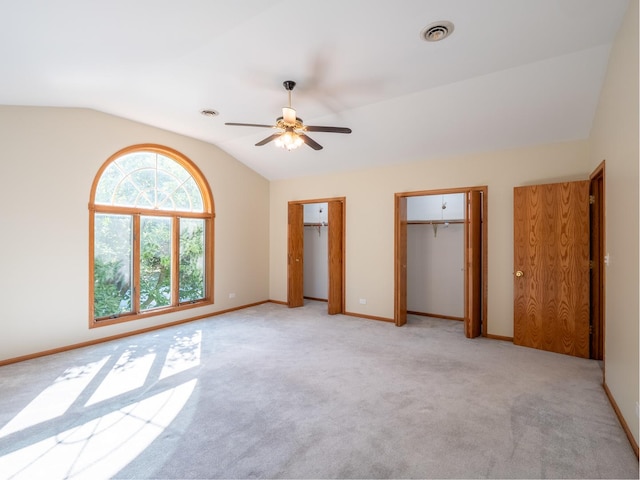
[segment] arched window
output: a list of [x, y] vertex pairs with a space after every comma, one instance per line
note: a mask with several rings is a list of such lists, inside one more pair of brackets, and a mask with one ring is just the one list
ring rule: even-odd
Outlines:
[[205, 178], [191, 161], [176, 151], [157, 145], [136, 145], [117, 152], [103, 164], [93, 183], [89, 205], [90, 217], [90, 326], [95, 327], [149, 316], [213, 302], [213, 246], [214, 214], [213, 199]]

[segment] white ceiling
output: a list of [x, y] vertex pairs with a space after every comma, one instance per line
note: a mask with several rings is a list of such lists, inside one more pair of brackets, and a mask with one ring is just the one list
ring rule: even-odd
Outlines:
[[[271, 0], [0, 0], [0, 104], [91, 108], [194, 137], [216, 145], [270, 180], [460, 154], [588, 138], [611, 47], [629, 0], [368, 0], [300, 0], [296, 2]], [[273, 124], [288, 100], [282, 81], [297, 81], [292, 103], [306, 124], [351, 127], [353, 134], [309, 133], [324, 149], [317, 152], [306, 146], [290, 153], [269, 144], [258, 148], [253, 144], [275, 132], [265, 128], [224, 126], [225, 122]], [[444, 19], [455, 23], [454, 34], [439, 44], [422, 41], [419, 33], [428, 24]], [[199, 114], [202, 109], [216, 109], [221, 115], [211, 118]]]

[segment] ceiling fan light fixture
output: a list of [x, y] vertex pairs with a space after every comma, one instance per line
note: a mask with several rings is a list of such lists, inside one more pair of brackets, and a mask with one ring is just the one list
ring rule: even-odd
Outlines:
[[274, 142], [276, 147], [283, 148], [289, 151], [296, 149], [304, 143], [302, 139], [296, 132], [292, 130], [288, 130], [278, 137]]
[[452, 22], [446, 21], [440, 21], [429, 24], [421, 31], [421, 36], [425, 41], [430, 42], [437, 42], [442, 40], [446, 38], [452, 34], [454, 30], [454, 26]]

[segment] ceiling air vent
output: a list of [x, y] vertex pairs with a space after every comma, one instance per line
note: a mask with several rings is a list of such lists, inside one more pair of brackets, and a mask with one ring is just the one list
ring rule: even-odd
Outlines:
[[442, 40], [453, 33], [454, 29], [453, 23], [446, 21], [441, 21], [439, 22], [435, 22], [425, 27], [421, 32], [421, 36], [425, 41], [432, 42], [436, 42]]

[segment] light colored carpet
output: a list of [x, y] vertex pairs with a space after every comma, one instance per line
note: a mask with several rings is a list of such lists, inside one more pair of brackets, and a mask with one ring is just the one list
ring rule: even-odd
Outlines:
[[0, 478], [75, 478], [162, 479], [256, 478], [638, 478], [638, 462], [602, 390], [602, 372], [598, 362], [529, 349], [496, 340], [464, 338], [461, 322], [410, 316], [407, 327], [339, 315], [328, 316], [323, 302], [308, 302], [303, 308], [291, 309], [275, 304], [266, 304], [167, 329], [0, 368]]

